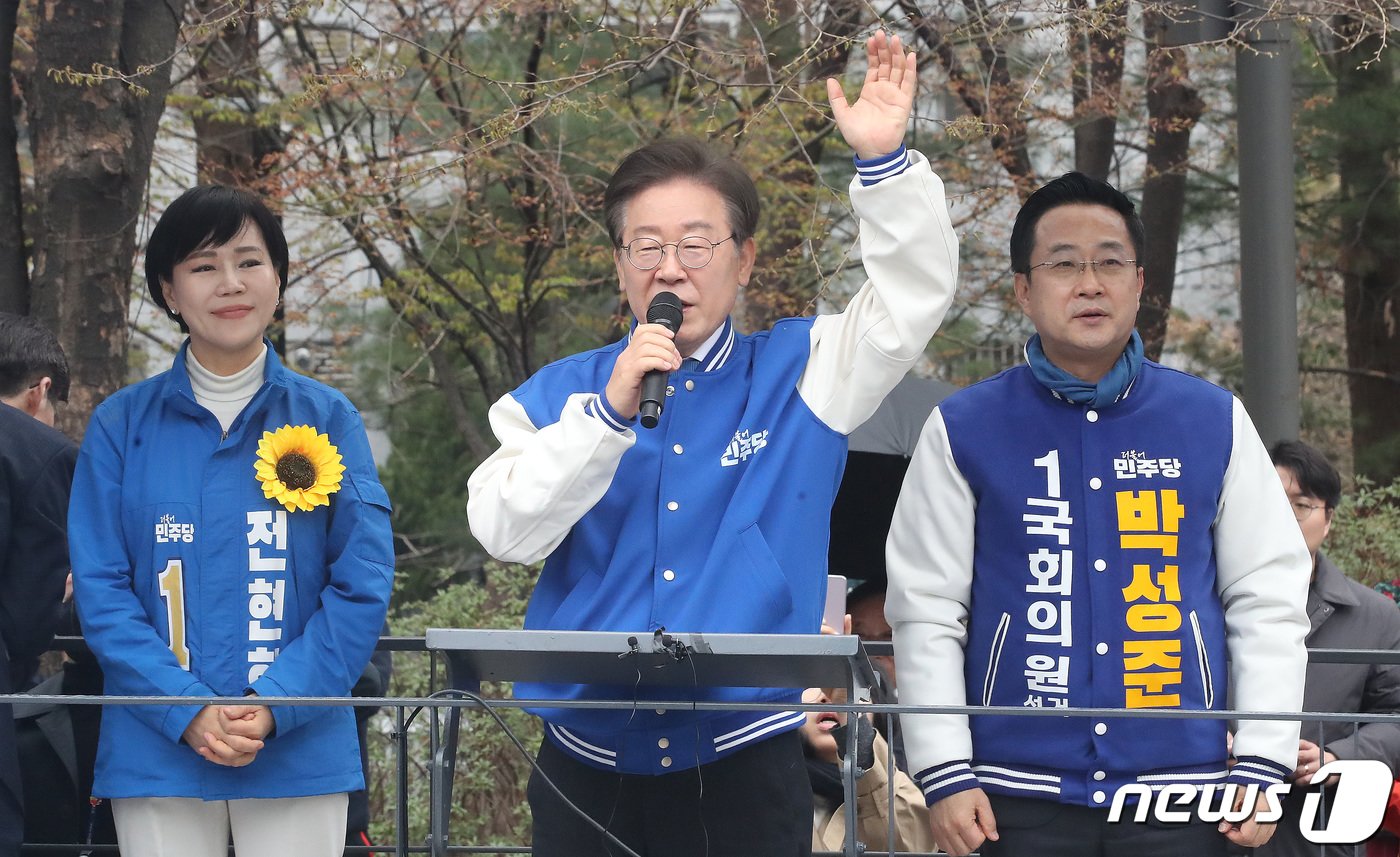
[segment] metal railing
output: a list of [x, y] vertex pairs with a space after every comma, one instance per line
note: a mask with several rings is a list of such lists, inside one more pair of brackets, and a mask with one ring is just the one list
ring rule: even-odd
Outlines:
[[[278, 698], [278, 705], [368, 707], [393, 710], [389, 735], [395, 746], [396, 799], [393, 843], [373, 846], [346, 845], [345, 854], [429, 854], [435, 850], [431, 842], [410, 843], [408, 787], [410, 764], [409, 735], [414, 722], [425, 711], [431, 712], [430, 752], [435, 755], [442, 737], [434, 716], [443, 709], [462, 709], [464, 714], [482, 709], [565, 708], [644, 708], [699, 711], [835, 711], [883, 716], [896, 729], [886, 736], [887, 800], [892, 809], [895, 804], [895, 754], [898, 743], [897, 716], [912, 713], [1047, 717], [1109, 717], [1143, 719], [1290, 720], [1312, 723], [1351, 723], [1354, 730], [1364, 723], [1386, 722], [1400, 724], [1400, 713], [1217, 711], [1186, 711], [1166, 709], [989, 707], [981, 706], [921, 706], [891, 703], [751, 703], [631, 699], [607, 700], [527, 700], [431, 696], [417, 697], [326, 697]], [[50, 695], [25, 693], [0, 695], [0, 703], [44, 703], [61, 705], [246, 704], [246, 697], [189, 697]], [[1400, 651], [1355, 649], [1309, 649], [1310, 662], [1336, 664], [1400, 664]], [[429, 687], [432, 692], [449, 689], [438, 685], [442, 674], [440, 653], [426, 648], [422, 637], [384, 637], [376, 647], [382, 651], [425, 653], [429, 656]], [[116, 845], [75, 843], [24, 843], [22, 854], [75, 853], [117, 853]], [[532, 853], [527, 845], [448, 844], [438, 843], [438, 853], [495, 855]], [[82, 638], [66, 637], [56, 639], [53, 649], [71, 653], [87, 651]], [[866, 655], [893, 655], [890, 643], [864, 643]], [[929, 852], [889, 852], [863, 848], [865, 857], [924, 854]], [[895, 841], [894, 812], [890, 810], [887, 841]], [[840, 852], [814, 851], [814, 857], [844, 854]]]

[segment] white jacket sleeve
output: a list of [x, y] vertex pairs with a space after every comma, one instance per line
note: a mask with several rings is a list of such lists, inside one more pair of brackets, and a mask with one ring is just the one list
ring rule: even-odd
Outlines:
[[818, 418], [836, 431], [847, 434], [862, 424], [920, 356], [948, 310], [955, 292], [958, 256], [957, 238], [951, 224], [942, 183], [921, 153], [910, 150], [911, 166], [903, 173], [867, 188], [854, 178], [849, 193], [860, 222], [862, 260], [868, 279], [842, 313], [819, 316], [812, 326], [810, 359], [798, 386], [799, 393]]
[[[1242, 403], [1236, 398], [1233, 413], [1233, 448], [1226, 472], [1214, 529], [1217, 567], [1217, 588], [1224, 610], [1230, 668], [1231, 707], [1243, 711], [1297, 712], [1301, 709], [1307, 657], [1304, 641], [1309, 628], [1306, 612], [1306, 595], [1311, 569], [1311, 559], [1277, 473]], [[1298, 721], [1244, 721], [1239, 722], [1233, 745], [1233, 756], [1262, 758], [1291, 770], [1296, 763], [1299, 728]]]
[[488, 418], [501, 447], [477, 467], [468, 481], [468, 521], [473, 534], [491, 555], [502, 561], [530, 563], [544, 559], [562, 542], [572, 528], [607, 492], [623, 454], [636, 442], [633, 430], [618, 431], [586, 407], [597, 394], [580, 393], [570, 396], [558, 421], [541, 429], [535, 427], [521, 405], [508, 393], [492, 406]]
[[[892, 628], [901, 704], [965, 706], [964, 654], [973, 572], [973, 545], [976, 504], [968, 483], [954, 461], [941, 411], [936, 408], [925, 426], [913, 456], [893, 515], [886, 550], [889, 583], [885, 611]], [[910, 767], [915, 773], [972, 757], [972, 744], [967, 715], [906, 714], [901, 717]]]

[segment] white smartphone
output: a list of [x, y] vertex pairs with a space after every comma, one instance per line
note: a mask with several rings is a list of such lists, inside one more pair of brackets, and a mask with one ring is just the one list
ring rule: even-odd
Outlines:
[[828, 575], [828, 581], [822, 622], [833, 629], [839, 634], [844, 633], [844, 616], [846, 612], [847, 578], [842, 575]]

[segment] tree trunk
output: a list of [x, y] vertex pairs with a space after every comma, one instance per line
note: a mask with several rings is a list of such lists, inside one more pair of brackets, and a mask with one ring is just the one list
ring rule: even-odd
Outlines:
[[17, 146], [16, 106], [14, 102], [12, 68], [14, 40], [18, 14], [18, 0], [0, 0], [0, 311], [27, 316], [29, 309], [29, 287], [23, 228], [22, 182]]
[[[83, 3], [43, 0], [37, 10], [36, 69], [27, 97], [35, 179], [34, 266], [30, 304], [36, 316], [57, 333], [68, 354], [73, 380], [70, 405], [61, 416], [61, 429], [80, 437], [94, 406], [126, 382], [127, 320], [137, 226], [141, 217], [157, 125], [170, 83], [169, 59], [174, 52], [186, 0], [87, 0]], [[65, 68], [81, 74], [100, 67], [117, 70], [145, 93], [118, 79], [72, 81]]]
[[[1181, 50], [1168, 50], [1159, 46], [1149, 50], [1147, 96], [1149, 119], [1149, 139], [1141, 212], [1146, 234], [1145, 258], [1139, 262], [1144, 269], [1145, 283], [1138, 324], [1147, 358], [1159, 359], [1164, 346], [1173, 294], [1177, 255], [1185, 202], [1185, 176], [1190, 154], [1189, 140], [1191, 132], [1205, 106], [1190, 81], [1187, 55]], [[1160, 18], [1149, 16], [1145, 24], [1149, 42], [1158, 44], [1164, 29]]]
[[[1394, 105], [1397, 61], [1392, 50], [1381, 51], [1377, 37], [1367, 37], [1338, 67], [1337, 100], [1351, 103], [1353, 114], [1364, 110], [1366, 121], [1338, 130], [1338, 168], [1342, 201], [1340, 267], [1343, 274], [1352, 433], [1355, 472], [1383, 484], [1400, 477], [1400, 187], [1394, 167], [1400, 130], [1400, 118]], [[1379, 56], [1365, 68], [1358, 66], [1358, 58]], [[1356, 27], [1350, 22], [1343, 22], [1342, 27]]]
[[[260, 100], [257, 3], [253, 1], [245, 11], [226, 22], [212, 39], [201, 45], [196, 70], [202, 104], [192, 112], [196, 143], [197, 170], [200, 183], [215, 183], [258, 190], [265, 176], [264, 157], [282, 150], [275, 133], [258, 127]], [[228, 14], [228, 0], [197, 0], [197, 8], [205, 16]]]
[[1126, 3], [1103, 3], [1095, 10], [1088, 10], [1087, 0], [1077, 0], [1075, 5], [1083, 11], [1071, 45], [1072, 62], [1071, 79], [1074, 108], [1075, 170], [1101, 180], [1108, 180], [1115, 148], [1118, 103], [1120, 98], [1127, 27]]
[[[259, 121], [262, 87], [260, 81], [257, 0], [249, 0], [247, 7], [226, 21], [213, 38], [200, 45], [195, 70], [203, 103], [192, 112], [198, 181], [249, 189], [264, 196], [273, 195], [267, 185], [269, 158], [285, 147], [277, 129], [262, 127]], [[285, 305], [278, 304], [268, 335], [277, 354], [286, 359]], [[196, 0], [196, 8], [204, 18], [230, 14], [228, 0]]]
[[[938, 25], [947, 23], [946, 19], [926, 17], [915, 0], [900, 0], [900, 6], [909, 17], [916, 34], [944, 70], [950, 86], [970, 112], [972, 116], [991, 129], [988, 136], [994, 155], [1016, 188], [1018, 196], [1023, 201], [1039, 184], [1029, 157], [1027, 118], [1021, 111], [1024, 89], [1012, 83], [1005, 45], [997, 40], [1006, 38], [1005, 32], [997, 28], [983, 29], [969, 34], [978, 51], [983, 68], [969, 71]], [[980, 0], [963, 0], [971, 18], [984, 22], [991, 17]]]

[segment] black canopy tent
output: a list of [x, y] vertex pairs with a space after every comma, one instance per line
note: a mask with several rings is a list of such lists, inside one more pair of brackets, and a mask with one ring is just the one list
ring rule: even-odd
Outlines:
[[884, 580], [886, 575], [884, 556], [885, 540], [905, 473], [923, 427], [934, 407], [957, 388], [945, 382], [908, 375], [897, 385], [868, 421], [851, 434], [847, 465], [831, 514], [831, 539], [828, 556], [830, 572], [859, 580]]

